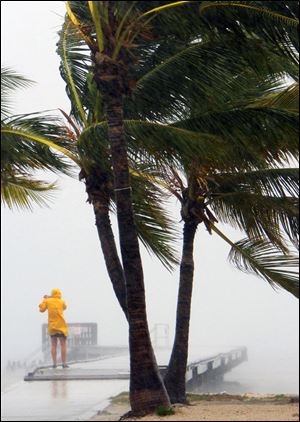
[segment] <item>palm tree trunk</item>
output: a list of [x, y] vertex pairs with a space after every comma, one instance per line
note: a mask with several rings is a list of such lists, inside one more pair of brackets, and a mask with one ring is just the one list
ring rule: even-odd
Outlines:
[[177, 311], [175, 339], [174, 342], [172, 352], [164, 382], [170, 398], [171, 403], [186, 403], [186, 383], [185, 379], [188, 355], [189, 327], [191, 307], [194, 267], [193, 252], [194, 240], [198, 223], [192, 221], [185, 222], [183, 232], [183, 247], [181, 264], [180, 269], [180, 279], [178, 296]]
[[[170, 402], [158, 369], [151, 343], [146, 314], [145, 294], [143, 272], [136, 228], [134, 220], [127, 154], [123, 121], [123, 104], [122, 83], [117, 64], [107, 63], [105, 67], [102, 62], [98, 69], [101, 77], [95, 78], [102, 92], [108, 123], [108, 137], [110, 142], [112, 162], [114, 174], [114, 181], [120, 242], [121, 252], [126, 284], [128, 317], [129, 325], [130, 371], [130, 400], [132, 411], [137, 414], [146, 413], [156, 408], [160, 405], [169, 406]], [[105, 74], [102, 73], [105, 68]]]
[[96, 219], [96, 225], [105, 261], [108, 274], [112, 283], [113, 288], [119, 303], [124, 313], [127, 320], [128, 320], [126, 289], [125, 279], [123, 269], [119, 257], [116, 246], [113, 232], [111, 227], [111, 223], [109, 215], [108, 205], [101, 203], [98, 201], [93, 201], [93, 206]]
[[124, 272], [119, 258], [111, 225], [109, 213], [109, 185], [110, 183], [106, 174], [95, 169], [90, 175], [84, 175], [88, 200], [93, 206], [98, 234], [106, 265], [107, 271], [117, 298], [127, 320], [128, 320], [126, 288]]

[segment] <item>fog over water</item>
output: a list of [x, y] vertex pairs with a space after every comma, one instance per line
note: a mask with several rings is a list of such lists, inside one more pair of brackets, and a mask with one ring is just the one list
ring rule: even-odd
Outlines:
[[[46, 315], [38, 313], [38, 306], [43, 295], [50, 292], [53, 287], [59, 287], [68, 305], [65, 315], [67, 322], [98, 322], [99, 345], [127, 345], [127, 325], [113, 292], [106, 270], [95, 227], [92, 208], [86, 201], [85, 186], [76, 179], [54, 177], [59, 183], [60, 188], [55, 194], [50, 208], [34, 208], [33, 212], [2, 209], [1, 218], [1, 346], [2, 366], [6, 365], [7, 360], [23, 360], [41, 346], [41, 324], [46, 322]], [[198, 230], [195, 245], [195, 279], [193, 296], [190, 343], [201, 350], [216, 346], [220, 349], [242, 345], [247, 346], [249, 360], [232, 371], [225, 379], [242, 383], [248, 390], [265, 392], [298, 393], [298, 335], [299, 329], [298, 302], [292, 295], [281, 290], [276, 292], [264, 281], [236, 270], [227, 261], [229, 247], [215, 235], [210, 236], [201, 225]], [[1, 3], [2, 11], [2, 64], [11, 67], [37, 83], [34, 87], [18, 92], [15, 97], [14, 110], [19, 113], [61, 108], [69, 112], [69, 106], [58, 70], [59, 60], [55, 53], [57, 36], [64, 12], [64, 3], [59, 1], [29, 2], [10, 1]], [[171, 274], [142, 248], [149, 324], [151, 330], [158, 323], [168, 324], [170, 328], [169, 343], [171, 347], [173, 337], [178, 283], [178, 270]], [[179, 204], [175, 202], [169, 206], [181, 231]], [[241, 237], [239, 233], [223, 228], [232, 240], [237, 240]], [[180, 237], [178, 244], [179, 256], [181, 249]]]

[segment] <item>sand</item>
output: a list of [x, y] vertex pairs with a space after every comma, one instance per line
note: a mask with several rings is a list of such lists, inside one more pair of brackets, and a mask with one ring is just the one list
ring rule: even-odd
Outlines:
[[[231, 421], [299, 421], [299, 410], [298, 397], [282, 395], [273, 395], [263, 396], [253, 395], [233, 396], [227, 395], [190, 395], [190, 406], [174, 406], [175, 414], [166, 416], [159, 416], [154, 414], [139, 418], [129, 418], [123, 420], [130, 421]], [[129, 410], [128, 395], [123, 394], [113, 399], [111, 404], [102, 412], [92, 418], [91, 421], [117, 421]]]

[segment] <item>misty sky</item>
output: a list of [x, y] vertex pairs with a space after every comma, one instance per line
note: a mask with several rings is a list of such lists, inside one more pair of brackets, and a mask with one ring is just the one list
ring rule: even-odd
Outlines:
[[[95, 227], [92, 208], [86, 201], [85, 186], [76, 179], [56, 177], [60, 188], [55, 194], [50, 208], [34, 207], [34, 211], [11, 211], [2, 207], [1, 220], [2, 265], [1, 334], [2, 360], [24, 358], [41, 345], [41, 324], [46, 321], [46, 315], [38, 313], [38, 305], [43, 295], [50, 292], [53, 287], [59, 287], [69, 307], [65, 314], [67, 322], [98, 322], [100, 344], [127, 344], [127, 326], [108, 279]], [[288, 353], [290, 364], [297, 374], [298, 326], [298, 302], [292, 295], [281, 290], [276, 292], [263, 280], [242, 273], [231, 266], [227, 260], [229, 248], [222, 240], [208, 234], [201, 225], [198, 230], [195, 248], [195, 278], [191, 327], [191, 343], [200, 347], [214, 345], [245, 345], [263, 355], [270, 354], [269, 359], [274, 361]], [[57, 32], [61, 25], [65, 7], [62, 1], [25, 2], [13, 1], [1, 1], [2, 65], [10, 66], [27, 77], [37, 82], [35, 86], [17, 93], [13, 109], [17, 114], [59, 108], [69, 111], [69, 105], [64, 86], [59, 74], [59, 61], [56, 52]], [[168, 323], [173, 335], [179, 271], [169, 274], [156, 259], [149, 257], [144, 249], [143, 256], [147, 301], [147, 306], [150, 329], [157, 323]], [[171, 208], [181, 231], [179, 204], [174, 202]], [[231, 229], [225, 231], [235, 241], [241, 236]]]

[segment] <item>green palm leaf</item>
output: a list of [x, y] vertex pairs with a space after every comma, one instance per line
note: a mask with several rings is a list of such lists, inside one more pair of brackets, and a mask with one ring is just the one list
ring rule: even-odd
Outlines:
[[91, 66], [91, 61], [87, 51], [89, 51], [77, 28], [73, 24], [67, 16], [65, 22], [59, 34], [59, 40], [57, 44], [57, 52], [60, 57], [60, 72], [62, 77], [66, 83], [66, 90], [71, 102], [72, 108], [71, 112], [77, 122], [86, 125], [86, 109], [88, 108], [87, 87], [87, 75]]
[[[151, 122], [135, 120], [125, 120], [124, 123], [127, 139], [129, 156], [134, 160], [144, 158], [150, 160], [151, 158], [159, 163], [171, 164], [178, 163], [180, 159], [191, 160], [197, 157], [201, 157], [201, 161], [207, 165], [213, 162], [215, 166], [226, 159], [226, 152], [223, 147], [222, 142], [217, 136], [167, 125]], [[85, 155], [103, 167], [107, 158], [108, 151], [107, 130], [107, 122], [101, 122], [86, 129], [82, 133], [79, 139], [79, 147], [81, 156]]]
[[[299, 113], [299, 82], [292, 84], [285, 89], [278, 92], [272, 93], [265, 97], [259, 99], [253, 103], [254, 107], [271, 108], [285, 110], [295, 113]], [[252, 107], [250, 104], [249, 107]]]
[[287, 196], [298, 198], [299, 194], [299, 168], [271, 168], [267, 169], [248, 172], [225, 173], [213, 174], [208, 182], [210, 190], [215, 193], [245, 192], [283, 198]]
[[[165, 121], [176, 118], [182, 118], [185, 111], [190, 109], [191, 103], [204, 105], [209, 109], [221, 108], [227, 105], [229, 98], [231, 102], [246, 99], [251, 89], [254, 97], [260, 77], [261, 84], [267, 76], [270, 84], [273, 78], [274, 83], [283, 78], [288, 65], [276, 55], [272, 55], [265, 47], [258, 44], [256, 40], [248, 40], [245, 46], [245, 52], [241, 55], [241, 47], [231, 40], [224, 37], [223, 42], [199, 41], [184, 47], [163, 58], [161, 62], [152, 67], [139, 77], [132, 102], [129, 106], [135, 116], [145, 116], [150, 119], [161, 119]], [[160, 95], [163, 88], [164, 96]]]
[[211, 206], [218, 220], [231, 225], [247, 233], [250, 238], [267, 237], [272, 242], [283, 250], [286, 250], [284, 240], [280, 230], [280, 225], [288, 237], [295, 245], [299, 245], [299, 226], [298, 203], [297, 199], [291, 198], [277, 198], [242, 192], [236, 192], [217, 196], [211, 204]]
[[16, 72], [12, 69], [8, 67], [1, 67], [1, 120], [8, 118], [11, 112], [11, 107], [12, 95], [15, 90], [19, 88], [25, 88], [33, 84], [33, 81], [26, 78]]
[[256, 14], [262, 15], [266, 15], [270, 20], [275, 21], [281, 22], [286, 25], [296, 28], [299, 26], [299, 20], [295, 18], [283, 15], [284, 14], [277, 13], [267, 8], [260, 7], [256, 4], [260, 2], [250, 1], [203, 1], [200, 7], [200, 13], [204, 13], [208, 8], [225, 7], [238, 8], [242, 8], [247, 10], [247, 12], [252, 12]]
[[61, 153], [76, 159], [72, 152], [65, 148], [66, 140], [66, 133], [65, 128], [59, 128], [56, 119], [38, 113], [27, 115], [12, 116], [7, 105], [14, 90], [29, 85], [29, 81], [8, 68], [1, 68], [1, 91], [4, 95], [4, 102], [1, 107], [1, 201], [10, 208], [14, 207], [31, 209], [32, 203], [36, 203], [42, 206], [51, 195], [51, 190], [55, 188], [55, 184], [42, 182], [33, 178], [31, 173], [37, 170], [49, 170], [71, 174], [71, 164], [62, 157]]
[[236, 168], [248, 163], [255, 167], [256, 166], [270, 165], [275, 162], [282, 164], [288, 162], [291, 156], [297, 159], [299, 155], [298, 132], [299, 123], [297, 115], [288, 111], [269, 108], [252, 108], [239, 107], [231, 109], [215, 112], [211, 112], [188, 119], [175, 124], [177, 126], [195, 131], [201, 131], [218, 137], [222, 139], [223, 148], [227, 150], [227, 154], [232, 157], [232, 163]]
[[169, 271], [173, 270], [174, 266], [178, 264], [178, 258], [174, 246], [172, 246], [175, 242], [178, 234], [174, 228], [174, 224], [165, 208], [166, 205], [163, 194], [154, 183], [137, 175], [141, 171], [145, 174], [153, 176], [154, 175], [149, 166], [144, 165], [138, 167], [138, 172], [132, 175], [131, 181], [133, 200], [133, 205], [135, 216], [135, 221], [137, 228], [139, 238], [149, 252], [153, 253]]
[[56, 183], [47, 183], [33, 179], [30, 175], [29, 177], [18, 174], [8, 174], [7, 171], [5, 175], [1, 174], [1, 203], [11, 209], [17, 208], [18, 209], [23, 209], [32, 210], [33, 203], [43, 207], [48, 206], [48, 201], [53, 197], [52, 192], [56, 187]]
[[295, 63], [298, 63], [299, 57], [298, 58], [299, 41], [297, 31], [299, 24], [298, 16], [295, 16], [295, 8], [292, 1], [282, 2], [232, 1], [234, 2], [213, 1], [201, 3], [200, 10], [201, 14], [208, 22], [212, 26], [223, 34], [229, 31], [241, 38], [254, 34], [265, 42], [270, 43], [282, 54]]
[[259, 239], [255, 240], [243, 239], [233, 245], [229, 257], [230, 261], [239, 269], [247, 273], [251, 273], [259, 276], [264, 279], [273, 286], [279, 286], [288, 291], [298, 298], [299, 296], [299, 274], [296, 272], [299, 265], [299, 261], [297, 256], [290, 254], [281, 254], [271, 243]]
[[279, 286], [293, 294], [294, 296], [299, 297], [299, 275], [297, 271], [299, 267], [299, 257], [290, 253], [286, 254], [282, 254], [272, 243], [260, 238], [256, 239], [252, 239], [246, 238], [234, 243], [221, 231], [215, 226], [211, 224], [211, 229], [216, 233], [231, 246], [231, 250], [229, 254], [229, 258], [230, 262], [243, 272], [256, 275], [267, 281], [273, 288]]
[[[65, 162], [64, 156], [69, 158], [75, 163], [79, 164], [77, 157], [68, 149], [60, 145], [60, 142], [54, 142], [50, 139], [46, 138], [35, 130], [21, 130], [6, 126], [1, 129], [1, 149], [3, 153], [14, 151], [17, 156], [19, 148], [27, 149], [27, 159], [29, 164], [31, 158], [31, 165], [35, 167], [34, 162], [36, 163], [37, 167], [51, 170], [55, 172], [63, 172], [70, 174], [71, 165], [66, 161]], [[57, 152], [62, 153], [63, 157], [51, 152], [49, 147], [53, 148]], [[22, 147], [18, 145], [22, 143]], [[43, 148], [42, 145], [47, 147]]]

